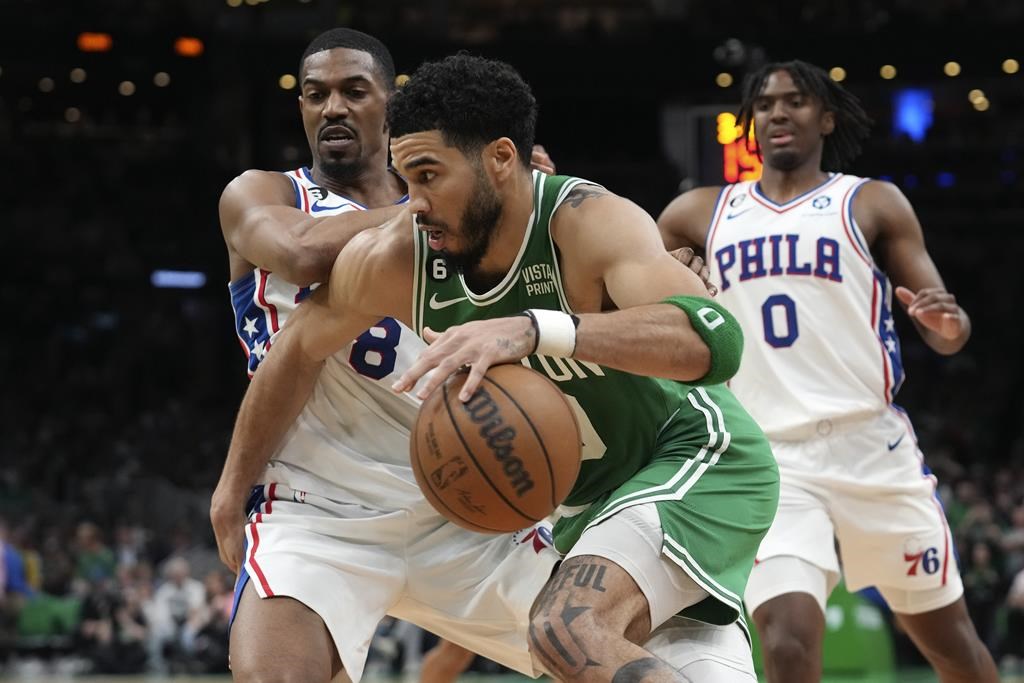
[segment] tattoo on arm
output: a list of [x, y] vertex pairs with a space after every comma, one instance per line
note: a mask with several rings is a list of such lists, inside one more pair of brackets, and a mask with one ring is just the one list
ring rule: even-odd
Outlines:
[[496, 340], [496, 344], [498, 348], [511, 354], [523, 354], [527, 353], [530, 347], [523, 342], [514, 340], [509, 338], [501, 337]]
[[571, 190], [567, 196], [565, 201], [569, 203], [573, 208], [577, 208], [587, 199], [594, 197], [606, 196], [608, 194], [603, 188], [593, 185], [579, 185]]

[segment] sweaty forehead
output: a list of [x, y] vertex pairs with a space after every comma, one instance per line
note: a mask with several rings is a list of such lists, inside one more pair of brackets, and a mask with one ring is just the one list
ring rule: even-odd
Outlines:
[[306, 58], [302, 75], [303, 79], [312, 79], [328, 83], [335, 81], [341, 81], [356, 77], [362, 77], [379, 83], [380, 77], [374, 58], [368, 53], [361, 50], [346, 48], [334, 48], [314, 53]]

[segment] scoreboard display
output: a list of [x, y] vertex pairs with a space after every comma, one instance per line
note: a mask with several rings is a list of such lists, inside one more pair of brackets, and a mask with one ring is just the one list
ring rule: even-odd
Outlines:
[[689, 186], [721, 185], [759, 179], [762, 171], [762, 161], [758, 154], [753, 132], [744, 137], [734, 112], [721, 105], [706, 106], [669, 106], [662, 111], [662, 136], [666, 156], [674, 162]]
[[725, 184], [760, 179], [762, 170], [762, 161], [758, 154], [753, 129], [745, 139], [742, 135], [742, 128], [738, 125], [735, 114], [728, 112], [719, 112], [716, 117], [716, 140], [721, 149], [721, 158], [720, 171]]

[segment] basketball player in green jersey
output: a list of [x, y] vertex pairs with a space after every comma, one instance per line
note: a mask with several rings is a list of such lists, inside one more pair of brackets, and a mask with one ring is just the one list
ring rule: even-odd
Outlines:
[[[702, 280], [664, 250], [653, 219], [635, 205], [595, 185], [564, 176], [542, 177], [528, 169], [537, 106], [529, 88], [508, 64], [459, 55], [421, 67], [388, 106], [395, 166], [409, 182], [410, 212], [354, 238], [339, 256], [331, 278], [294, 314], [248, 390], [237, 421], [231, 449], [256, 450], [278, 443], [309, 395], [323, 360], [385, 315], [403, 320], [433, 344], [395, 385], [396, 392], [409, 390], [432, 369], [418, 393], [422, 398], [461, 365], [472, 366], [461, 399], [468, 400], [491, 364], [525, 361], [554, 380], [577, 407], [585, 442], [581, 474], [560, 512], [554, 540], [566, 559], [535, 600], [525, 632], [537, 667], [564, 681], [754, 681], [740, 599], [759, 544], [775, 515], [778, 472], [761, 430], [721, 384], [735, 372], [743, 342], [732, 315], [709, 299]], [[677, 638], [667, 650], [651, 632], [678, 617], [690, 617], [690, 637]]]

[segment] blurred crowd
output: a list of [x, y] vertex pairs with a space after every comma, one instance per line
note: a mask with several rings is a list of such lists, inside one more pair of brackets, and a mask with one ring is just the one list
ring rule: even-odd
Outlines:
[[125, 521], [107, 530], [88, 520], [69, 526], [30, 515], [13, 522], [0, 517], [0, 553], [3, 559], [0, 577], [4, 595], [0, 601], [0, 656], [13, 662], [36, 662], [63, 668], [65, 673], [215, 673], [227, 671], [228, 626], [232, 603], [232, 578], [206, 545], [192, 545], [189, 531], [182, 529], [163, 546], [148, 528]]

